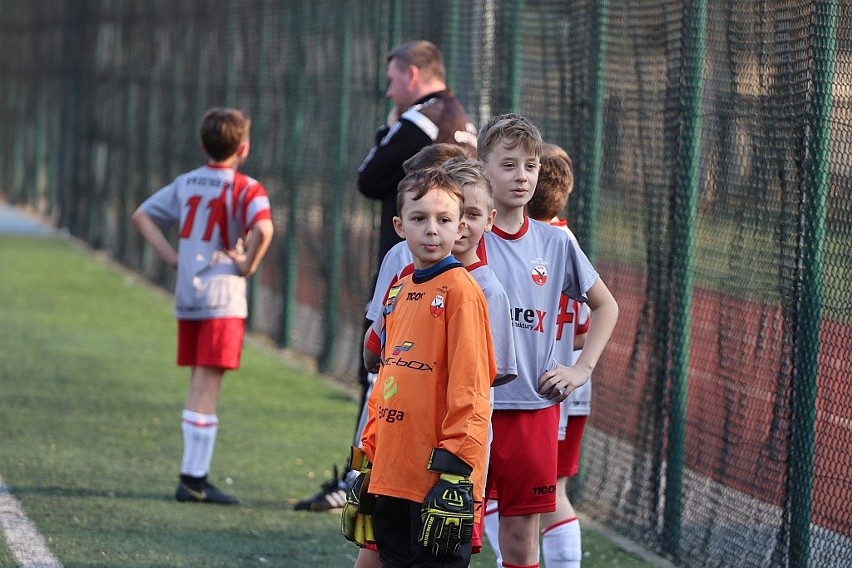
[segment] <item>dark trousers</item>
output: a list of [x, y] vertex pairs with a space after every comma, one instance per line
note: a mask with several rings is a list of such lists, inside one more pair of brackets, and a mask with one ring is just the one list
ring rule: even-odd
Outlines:
[[435, 557], [418, 542], [421, 528], [421, 504], [403, 499], [377, 495], [373, 516], [373, 525], [382, 568], [419, 568], [423, 567], [458, 568], [465, 568], [469, 566], [472, 551], [470, 542], [460, 546], [455, 553], [439, 557]]

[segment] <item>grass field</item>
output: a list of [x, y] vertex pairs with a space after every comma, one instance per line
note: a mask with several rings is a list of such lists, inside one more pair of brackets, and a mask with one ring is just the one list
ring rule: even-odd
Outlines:
[[[70, 241], [0, 235], [0, 474], [44, 537], [53, 555], [66, 567], [241, 567], [258, 566], [351, 567], [357, 550], [339, 534], [339, 515], [295, 512], [288, 503], [314, 493], [334, 462], [343, 465], [358, 407], [347, 388], [293, 366], [261, 340], [248, 341], [241, 371], [227, 376], [218, 412], [221, 426], [210, 479], [243, 499], [238, 507], [176, 504], [173, 500], [181, 452], [180, 415], [189, 373], [174, 366], [174, 323], [170, 296]], [[584, 530], [585, 568], [651, 566], [592, 531]], [[16, 567], [14, 557], [0, 538], [0, 567]], [[489, 549], [472, 560], [473, 567], [494, 567], [494, 558]]]

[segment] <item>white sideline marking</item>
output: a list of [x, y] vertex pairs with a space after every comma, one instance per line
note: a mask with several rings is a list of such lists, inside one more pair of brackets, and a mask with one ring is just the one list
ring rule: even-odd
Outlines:
[[13, 497], [9, 488], [0, 475], [0, 526], [5, 536], [9, 549], [22, 568], [62, 568], [62, 566], [50, 552], [46, 545], [44, 539], [30, 519], [26, 516], [17, 500]]

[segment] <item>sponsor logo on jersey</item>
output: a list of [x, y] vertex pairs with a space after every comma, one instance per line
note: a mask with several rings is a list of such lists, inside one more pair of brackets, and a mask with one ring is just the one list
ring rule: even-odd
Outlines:
[[402, 283], [394, 286], [389, 289], [387, 297], [384, 304], [384, 312], [385, 316], [389, 315], [392, 312], [394, 303], [402, 288]]
[[383, 386], [383, 396], [386, 401], [397, 393], [398, 389], [397, 383], [395, 377], [392, 375], [385, 379]]
[[[431, 364], [413, 359], [409, 359], [399, 356], [411, 352], [415, 346], [415, 343], [411, 341], [404, 341], [399, 345], [394, 347], [392, 351], [392, 356], [381, 359], [382, 366], [389, 366], [404, 367], [412, 370], [432, 372], [438, 362], [431, 363]], [[395, 378], [392, 376], [385, 380], [387, 390], [389, 381], [393, 381], [394, 393], [396, 388]]]
[[386, 366], [393, 366], [409, 368], [410, 370], [431, 372], [435, 369], [436, 362], [429, 364], [421, 361], [405, 359], [401, 357], [393, 357], [388, 357], [382, 360], [382, 364]]
[[391, 408], [387, 408], [380, 405], [378, 408], [378, 416], [379, 420], [383, 420], [389, 423], [393, 423], [397, 421], [403, 421], [405, 414], [405, 412], [401, 410]]
[[394, 302], [402, 288], [402, 284], [396, 284], [388, 291], [388, 295], [384, 305], [391, 306]]
[[410, 350], [414, 345], [414, 343], [410, 341], [405, 341], [400, 345], [394, 347], [392, 354], [394, 355], [398, 355], [402, 352], [406, 352]]
[[513, 327], [530, 330], [543, 333], [544, 331], [545, 320], [547, 313], [546, 311], [528, 308], [514, 307], [511, 312]]
[[444, 295], [437, 294], [430, 304], [430, 312], [433, 317], [439, 317], [443, 312], [445, 307], [444, 302]]

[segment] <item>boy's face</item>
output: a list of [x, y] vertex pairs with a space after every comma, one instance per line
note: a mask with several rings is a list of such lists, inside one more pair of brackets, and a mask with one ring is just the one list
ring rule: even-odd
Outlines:
[[486, 172], [490, 178], [493, 186], [495, 206], [499, 212], [523, 208], [533, 195], [537, 183], [539, 170], [539, 158], [531, 154], [520, 145], [510, 149], [502, 145], [498, 145], [486, 158], [484, 165]]
[[467, 184], [464, 188], [465, 201], [464, 218], [466, 226], [461, 235], [455, 242], [452, 251], [454, 255], [458, 257], [464, 253], [476, 247], [481, 239], [484, 232], [489, 231], [493, 224], [496, 213], [494, 209], [489, 208], [487, 198], [488, 188], [481, 184]]
[[459, 202], [453, 196], [442, 190], [432, 188], [418, 200], [414, 200], [407, 194], [402, 209], [401, 216], [394, 217], [394, 226], [398, 235], [406, 240], [408, 246], [412, 253], [416, 270], [429, 268], [445, 258], [451, 253], [453, 245], [464, 229], [466, 224], [460, 219]]

